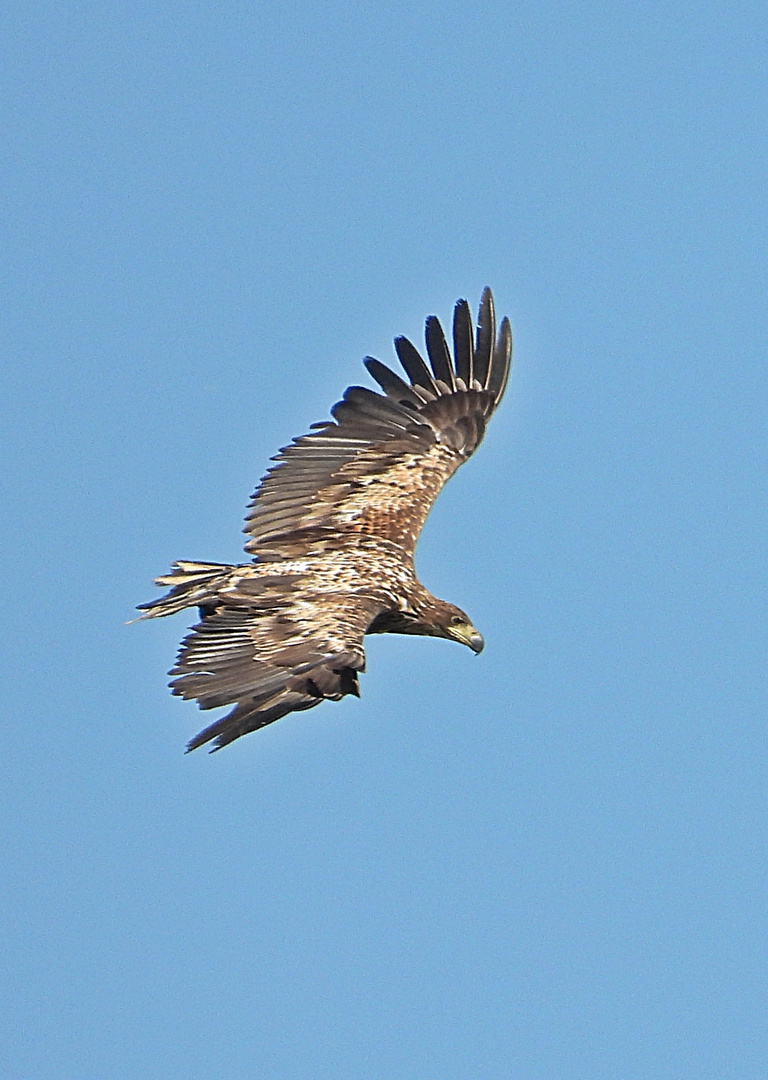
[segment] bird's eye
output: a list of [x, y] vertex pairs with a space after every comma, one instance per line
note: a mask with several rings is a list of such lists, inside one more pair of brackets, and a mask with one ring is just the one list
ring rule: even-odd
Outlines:
[[465, 620], [460, 616], [457, 615], [452, 617], [451, 621], [451, 625], [456, 626], [464, 624]]

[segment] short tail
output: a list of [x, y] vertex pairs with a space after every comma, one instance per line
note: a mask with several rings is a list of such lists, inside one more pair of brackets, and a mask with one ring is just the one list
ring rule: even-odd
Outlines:
[[201, 563], [184, 561], [178, 561], [173, 564], [171, 573], [156, 578], [155, 583], [160, 586], [171, 586], [170, 591], [162, 598], [136, 606], [144, 613], [137, 619], [145, 619], [170, 615], [189, 607], [198, 607], [203, 609], [216, 602], [218, 589], [224, 586], [235, 567], [228, 564]]

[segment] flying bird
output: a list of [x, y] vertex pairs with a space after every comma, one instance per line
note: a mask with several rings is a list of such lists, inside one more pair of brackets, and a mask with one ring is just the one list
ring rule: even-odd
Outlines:
[[213, 751], [294, 711], [300, 711], [359, 692], [358, 674], [365, 670], [364, 635], [390, 633], [434, 636], [456, 641], [479, 653], [484, 641], [463, 610], [430, 594], [414, 574], [414, 549], [426, 518], [442, 486], [476, 449], [507, 385], [513, 345], [509, 321], [504, 318], [497, 337], [492, 291], [483, 290], [475, 335], [467, 301], [458, 300], [453, 315], [453, 356], [437, 317], [426, 319], [426, 349], [429, 367], [409, 339], [395, 338], [395, 349], [408, 381], [371, 356], [363, 361], [384, 394], [353, 385], [331, 410], [332, 420], [317, 424], [278, 453], [250, 501], [244, 530], [251, 562], [239, 565], [178, 561], [155, 584], [171, 588], [164, 597], [139, 606], [142, 619], [169, 615], [187, 608], [198, 608], [200, 620], [183, 641], [169, 683], [174, 695], [198, 701], [200, 709], [235, 706], [189, 742], [187, 751], [213, 741]]

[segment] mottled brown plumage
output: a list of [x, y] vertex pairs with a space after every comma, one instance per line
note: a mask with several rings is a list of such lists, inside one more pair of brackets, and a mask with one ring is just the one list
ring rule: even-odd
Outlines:
[[364, 634], [388, 632], [437, 636], [457, 640], [479, 653], [484, 642], [463, 611], [432, 596], [415, 577], [413, 554], [424, 521], [441, 487], [480, 444], [488, 421], [504, 393], [511, 363], [511, 334], [508, 319], [503, 320], [497, 339], [492, 293], [484, 290], [475, 336], [467, 301], [458, 301], [454, 313], [452, 358], [438, 319], [430, 316], [425, 327], [429, 367], [409, 340], [397, 337], [394, 345], [409, 382], [370, 356], [364, 363], [385, 394], [353, 385], [331, 411], [334, 420], [322, 423], [281, 451], [251, 500], [245, 526], [252, 563], [237, 566], [179, 561], [155, 583], [171, 588], [164, 597], [140, 606], [146, 619], [197, 606], [201, 620], [185, 639], [171, 673], [173, 694], [198, 700], [201, 709], [236, 706], [189, 742], [190, 750], [212, 740], [214, 750], [289, 713], [359, 692], [358, 673], [365, 669]]

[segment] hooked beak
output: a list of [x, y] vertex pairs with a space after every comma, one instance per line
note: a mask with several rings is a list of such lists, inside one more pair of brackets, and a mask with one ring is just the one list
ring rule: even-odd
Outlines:
[[485, 642], [481, 634], [471, 624], [466, 624], [451, 628], [450, 636], [461, 643], [467, 645], [475, 654], [479, 654], [483, 650]]

